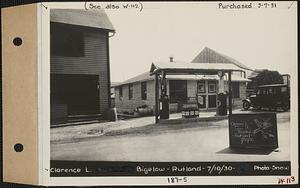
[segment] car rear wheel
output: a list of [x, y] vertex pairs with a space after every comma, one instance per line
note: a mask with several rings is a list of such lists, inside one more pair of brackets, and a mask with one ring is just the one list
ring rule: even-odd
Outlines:
[[243, 104], [243, 108], [244, 110], [248, 110], [250, 107], [250, 103], [248, 101], [244, 101]]

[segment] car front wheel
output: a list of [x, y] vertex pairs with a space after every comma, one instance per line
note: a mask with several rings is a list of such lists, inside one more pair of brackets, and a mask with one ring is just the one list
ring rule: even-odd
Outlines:
[[243, 108], [244, 110], [248, 110], [250, 107], [250, 103], [248, 101], [244, 101], [243, 104]]

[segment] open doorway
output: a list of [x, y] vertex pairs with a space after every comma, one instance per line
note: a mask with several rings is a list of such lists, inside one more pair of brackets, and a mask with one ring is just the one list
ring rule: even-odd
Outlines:
[[51, 105], [53, 108], [57, 108], [56, 111], [60, 111], [68, 116], [73, 115], [87, 115], [98, 114], [100, 113], [99, 94], [99, 81], [98, 75], [93, 75], [71, 74], [51, 74], [51, 89], [50, 87], [51, 95]]

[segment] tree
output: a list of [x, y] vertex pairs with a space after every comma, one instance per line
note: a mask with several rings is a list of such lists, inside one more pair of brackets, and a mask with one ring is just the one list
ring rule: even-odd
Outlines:
[[279, 72], [277, 71], [262, 70], [256, 77], [251, 78], [252, 81], [251, 86], [254, 87], [261, 85], [276, 84], [283, 84], [283, 79]]

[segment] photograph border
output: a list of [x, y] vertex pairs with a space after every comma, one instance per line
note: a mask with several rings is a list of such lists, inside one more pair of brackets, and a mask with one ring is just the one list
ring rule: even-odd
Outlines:
[[[130, 177], [75, 177], [50, 177], [50, 99], [50, 39], [50, 10], [54, 8], [59, 9], [67, 8], [70, 9], [83, 9], [84, 2], [68, 3], [65, 2], [61, 3], [54, 2], [52, 3], [39, 3], [38, 10], [39, 33], [38, 37], [39, 43], [38, 68], [39, 72], [38, 79], [38, 86], [39, 90], [38, 94], [39, 124], [39, 169], [40, 173], [39, 180], [42, 185], [78, 185], [76, 186], [92, 185], [171, 185], [166, 180], [166, 176], [160, 177], [158, 176], [154, 177], [150, 176], [136, 177], [138, 176]], [[203, 176], [199, 177], [193, 176], [185, 176], [190, 180], [187, 182], [180, 182], [175, 185], [218, 185], [241, 184], [277, 184], [278, 178], [282, 178], [287, 176], [244, 176], [238, 177], [234, 176], [230, 177]], [[290, 152], [291, 160], [291, 171], [293, 176], [298, 177], [298, 133], [298, 126], [292, 126], [294, 125], [298, 125], [298, 103], [291, 102], [291, 122], [290, 120], [291, 146]], [[298, 85], [297, 69], [294, 69], [291, 78], [291, 101], [298, 101]]]

